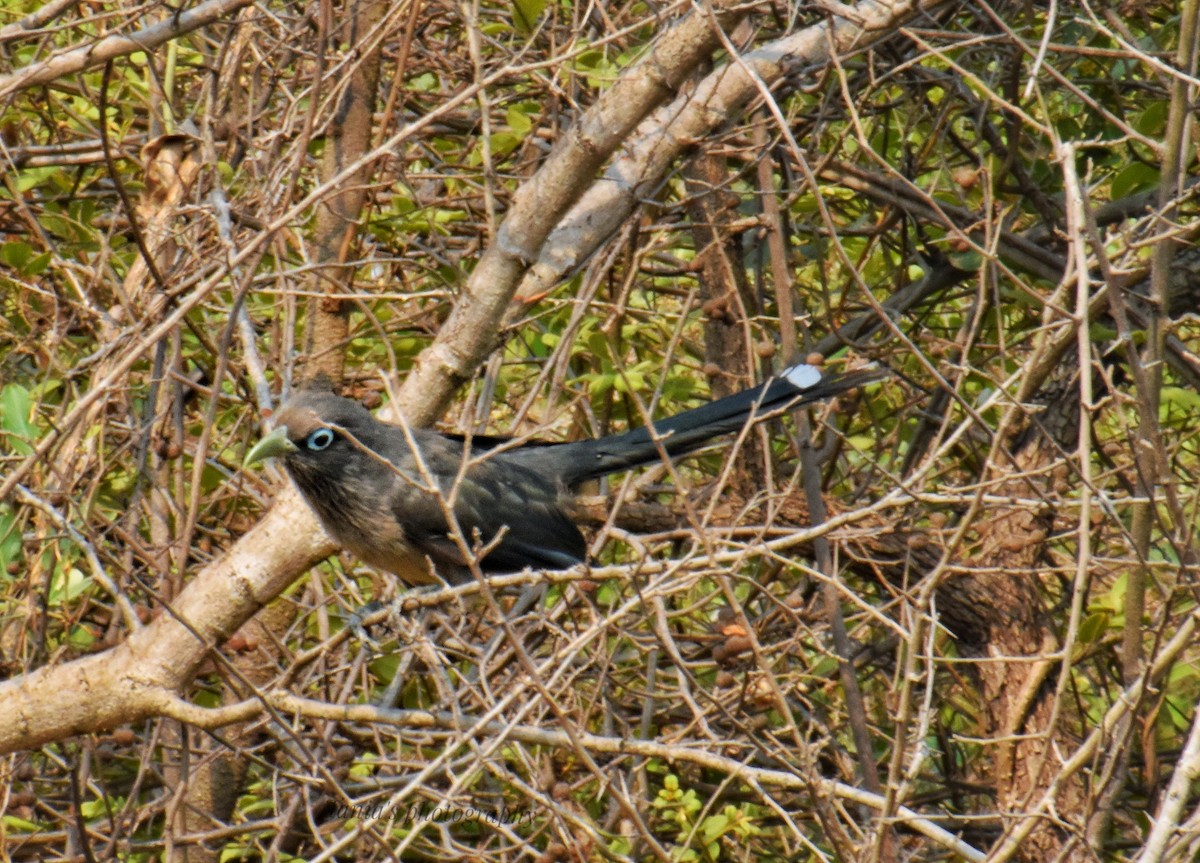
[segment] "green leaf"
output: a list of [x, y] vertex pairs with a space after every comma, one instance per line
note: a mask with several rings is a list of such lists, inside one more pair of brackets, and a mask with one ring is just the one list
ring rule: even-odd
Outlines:
[[596, 602], [601, 607], [608, 607], [613, 605], [621, 599], [621, 587], [619, 582], [607, 581], [600, 586], [596, 593]]
[[526, 103], [510, 106], [505, 113], [508, 126], [513, 133], [523, 138], [529, 134], [533, 126], [533, 121], [531, 115], [532, 107]]
[[1189, 388], [1169, 386], [1163, 388], [1161, 394], [1163, 410], [1175, 407], [1185, 414], [1200, 408], [1200, 394]]
[[59, 172], [59, 167], [44, 167], [23, 170], [18, 174], [17, 183], [17, 191], [23, 193], [48, 183], [53, 176]]
[[1094, 644], [1102, 638], [1109, 625], [1110, 617], [1108, 613], [1101, 612], [1092, 614], [1085, 618], [1080, 627], [1078, 639], [1082, 644]]
[[14, 833], [36, 833], [42, 831], [42, 825], [11, 815], [3, 815], [0, 821]]
[[17, 516], [11, 506], [4, 504], [0, 506], [0, 578], [6, 578], [9, 565], [17, 561], [21, 553], [22, 541], [20, 526]]
[[1111, 586], [1106, 592], [1095, 597], [1089, 605], [1094, 612], [1105, 612], [1111, 615], [1118, 614], [1123, 610], [1128, 584], [1128, 575], [1123, 573], [1114, 580]]
[[427, 72], [413, 77], [407, 83], [408, 88], [414, 91], [421, 92], [436, 92], [440, 85], [437, 76], [432, 73]]
[[0, 245], [0, 261], [12, 268], [19, 271], [23, 271], [25, 264], [33, 255], [33, 249], [29, 244], [22, 242], [8, 242]]
[[1154, 167], [1138, 162], [1133, 162], [1118, 172], [1113, 178], [1111, 188], [1111, 198], [1118, 199], [1155, 187], [1160, 179], [1160, 172]]
[[51, 255], [48, 251], [34, 257], [27, 261], [23, 269], [23, 273], [28, 276], [36, 276], [44, 272], [51, 262]]
[[703, 833], [706, 839], [711, 840], [719, 839], [729, 829], [731, 822], [730, 817], [725, 814], [718, 814], [709, 817], [704, 820], [702, 827]]
[[[489, 143], [494, 157], [503, 157], [517, 149], [524, 139], [525, 135], [507, 131], [502, 131], [490, 136]], [[472, 154], [471, 164], [477, 164], [474, 160], [476, 153]], [[482, 162], [482, 153], [479, 151], [478, 159]]]
[[951, 264], [958, 269], [965, 272], [973, 272], [977, 271], [981, 268], [983, 261], [982, 257], [976, 250], [970, 250], [963, 252], [952, 252], [947, 257]]
[[631, 393], [644, 391], [647, 387], [646, 376], [640, 372], [631, 369], [615, 377], [613, 384], [613, 388], [620, 393]]
[[48, 600], [51, 607], [55, 607], [69, 603], [77, 598], [91, 586], [91, 579], [74, 566], [70, 566], [64, 571], [58, 571], [52, 581]]
[[538, 19], [547, 5], [547, 0], [514, 0], [513, 4], [514, 14], [514, 22], [519, 31], [527, 33], [533, 30], [536, 25]]
[[394, 678], [399, 668], [400, 659], [397, 655], [390, 654], [388, 655], [379, 657], [368, 664], [368, 668], [372, 674], [385, 683], [390, 683]]
[[248, 859], [250, 856], [249, 850], [246, 846], [233, 843], [224, 846], [219, 857], [220, 863], [229, 863], [229, 861]]
[[1100, 322], [1092, 322], [1089, 326], [1089, 337], [1092, 343], [1099, 343], [1110, 342], [1116, 340], [1118, 336], [1118, 332], [1114, 327], [1108, 326]]
[[621, 836], [617, 836], [610, 840], [609, 849], [612, 854], [622, 857], [627, 857], [632, 853], [633, 849], [632, 840]]
[[1166, 124], [1168, 104], [1166, 100], [1157, 100], [1152, 102], [1141, 112], [1136, 117], [1133, 124], [1137, 131], [1149, 137], [1158, 138], [1162, 136]]
[[96, 643], [97, 639], [96, 635], [90, 628], [80, 625], [76, 625], [71, 628], [67, 639], [70, 645], [76, 650], [87, 651]]
[[0, 393], [0, 438], [0, 450], [9, 449], [16, 454], [25, 455], [33, 454], [31, 443], [37, 439], [37, 429], [31, 421], [32, 401], [28, 390], [17, 384], [8, 384]]

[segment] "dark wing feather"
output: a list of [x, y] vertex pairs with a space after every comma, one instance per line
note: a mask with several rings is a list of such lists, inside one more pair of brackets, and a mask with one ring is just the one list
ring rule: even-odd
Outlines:
[[[460, 478], [458, 472], [468, 446], [466, 441], [423, 432], [416, 438], [427, 469], [436, 479], [444, 497], [452, 502], [457, 521], [469, 546], [481, 548], [500, 538], [480, 562], [483, 573], [517, 572], [527, 567], [538, 569], [562, 569], [586, 560], [586, 543], [578, 529], [561, 508], [557, 483], [506, 457], [507, 453], [488, 453], [493, 441], [470, 451], [476, 460]], [[408, 478], [397, 474], [390, 498], [394, 514], [403, 520], [406, 537], [418, 551], [431, 557], [446, 580], [454, 582], [470, 579], [469, 567], [457, 543], [451, 538], [440, 500], [422, 487], [415, 467]]]

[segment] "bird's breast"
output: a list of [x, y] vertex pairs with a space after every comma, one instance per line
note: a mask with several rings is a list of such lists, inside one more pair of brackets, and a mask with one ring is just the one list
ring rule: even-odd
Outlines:
[[430, 563], [408, 538], [402, 524], [393, 515], [386, 495], [379, 489], [370, 488], [368, 483], [354, 482], [352, 477], [344, 476], [338, 481], [325, 481], [325, 477], [289, 467], [289, 472], [312, 509], [335, 541], [366, 564], [392, 573], [411, 586], [434, 583], [440, 580], [432, 573]]

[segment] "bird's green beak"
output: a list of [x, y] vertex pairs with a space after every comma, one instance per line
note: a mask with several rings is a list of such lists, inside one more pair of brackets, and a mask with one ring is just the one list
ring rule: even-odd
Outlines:
[[288, 429], [286, 425], [278, 427], [254, 445], [245, 457], [244, 466], [273, 457], [283, 456], [298, 450], [297, 446], [288, 438]]

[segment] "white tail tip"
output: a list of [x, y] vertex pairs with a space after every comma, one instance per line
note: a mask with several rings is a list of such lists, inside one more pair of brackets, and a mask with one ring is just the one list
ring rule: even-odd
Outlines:
[[812, 365], [803, 363], [787, 368], [780, 375], [798, 389], [805, 390], [811, 388], [820, 382], [823, 376], [821, 369]]

